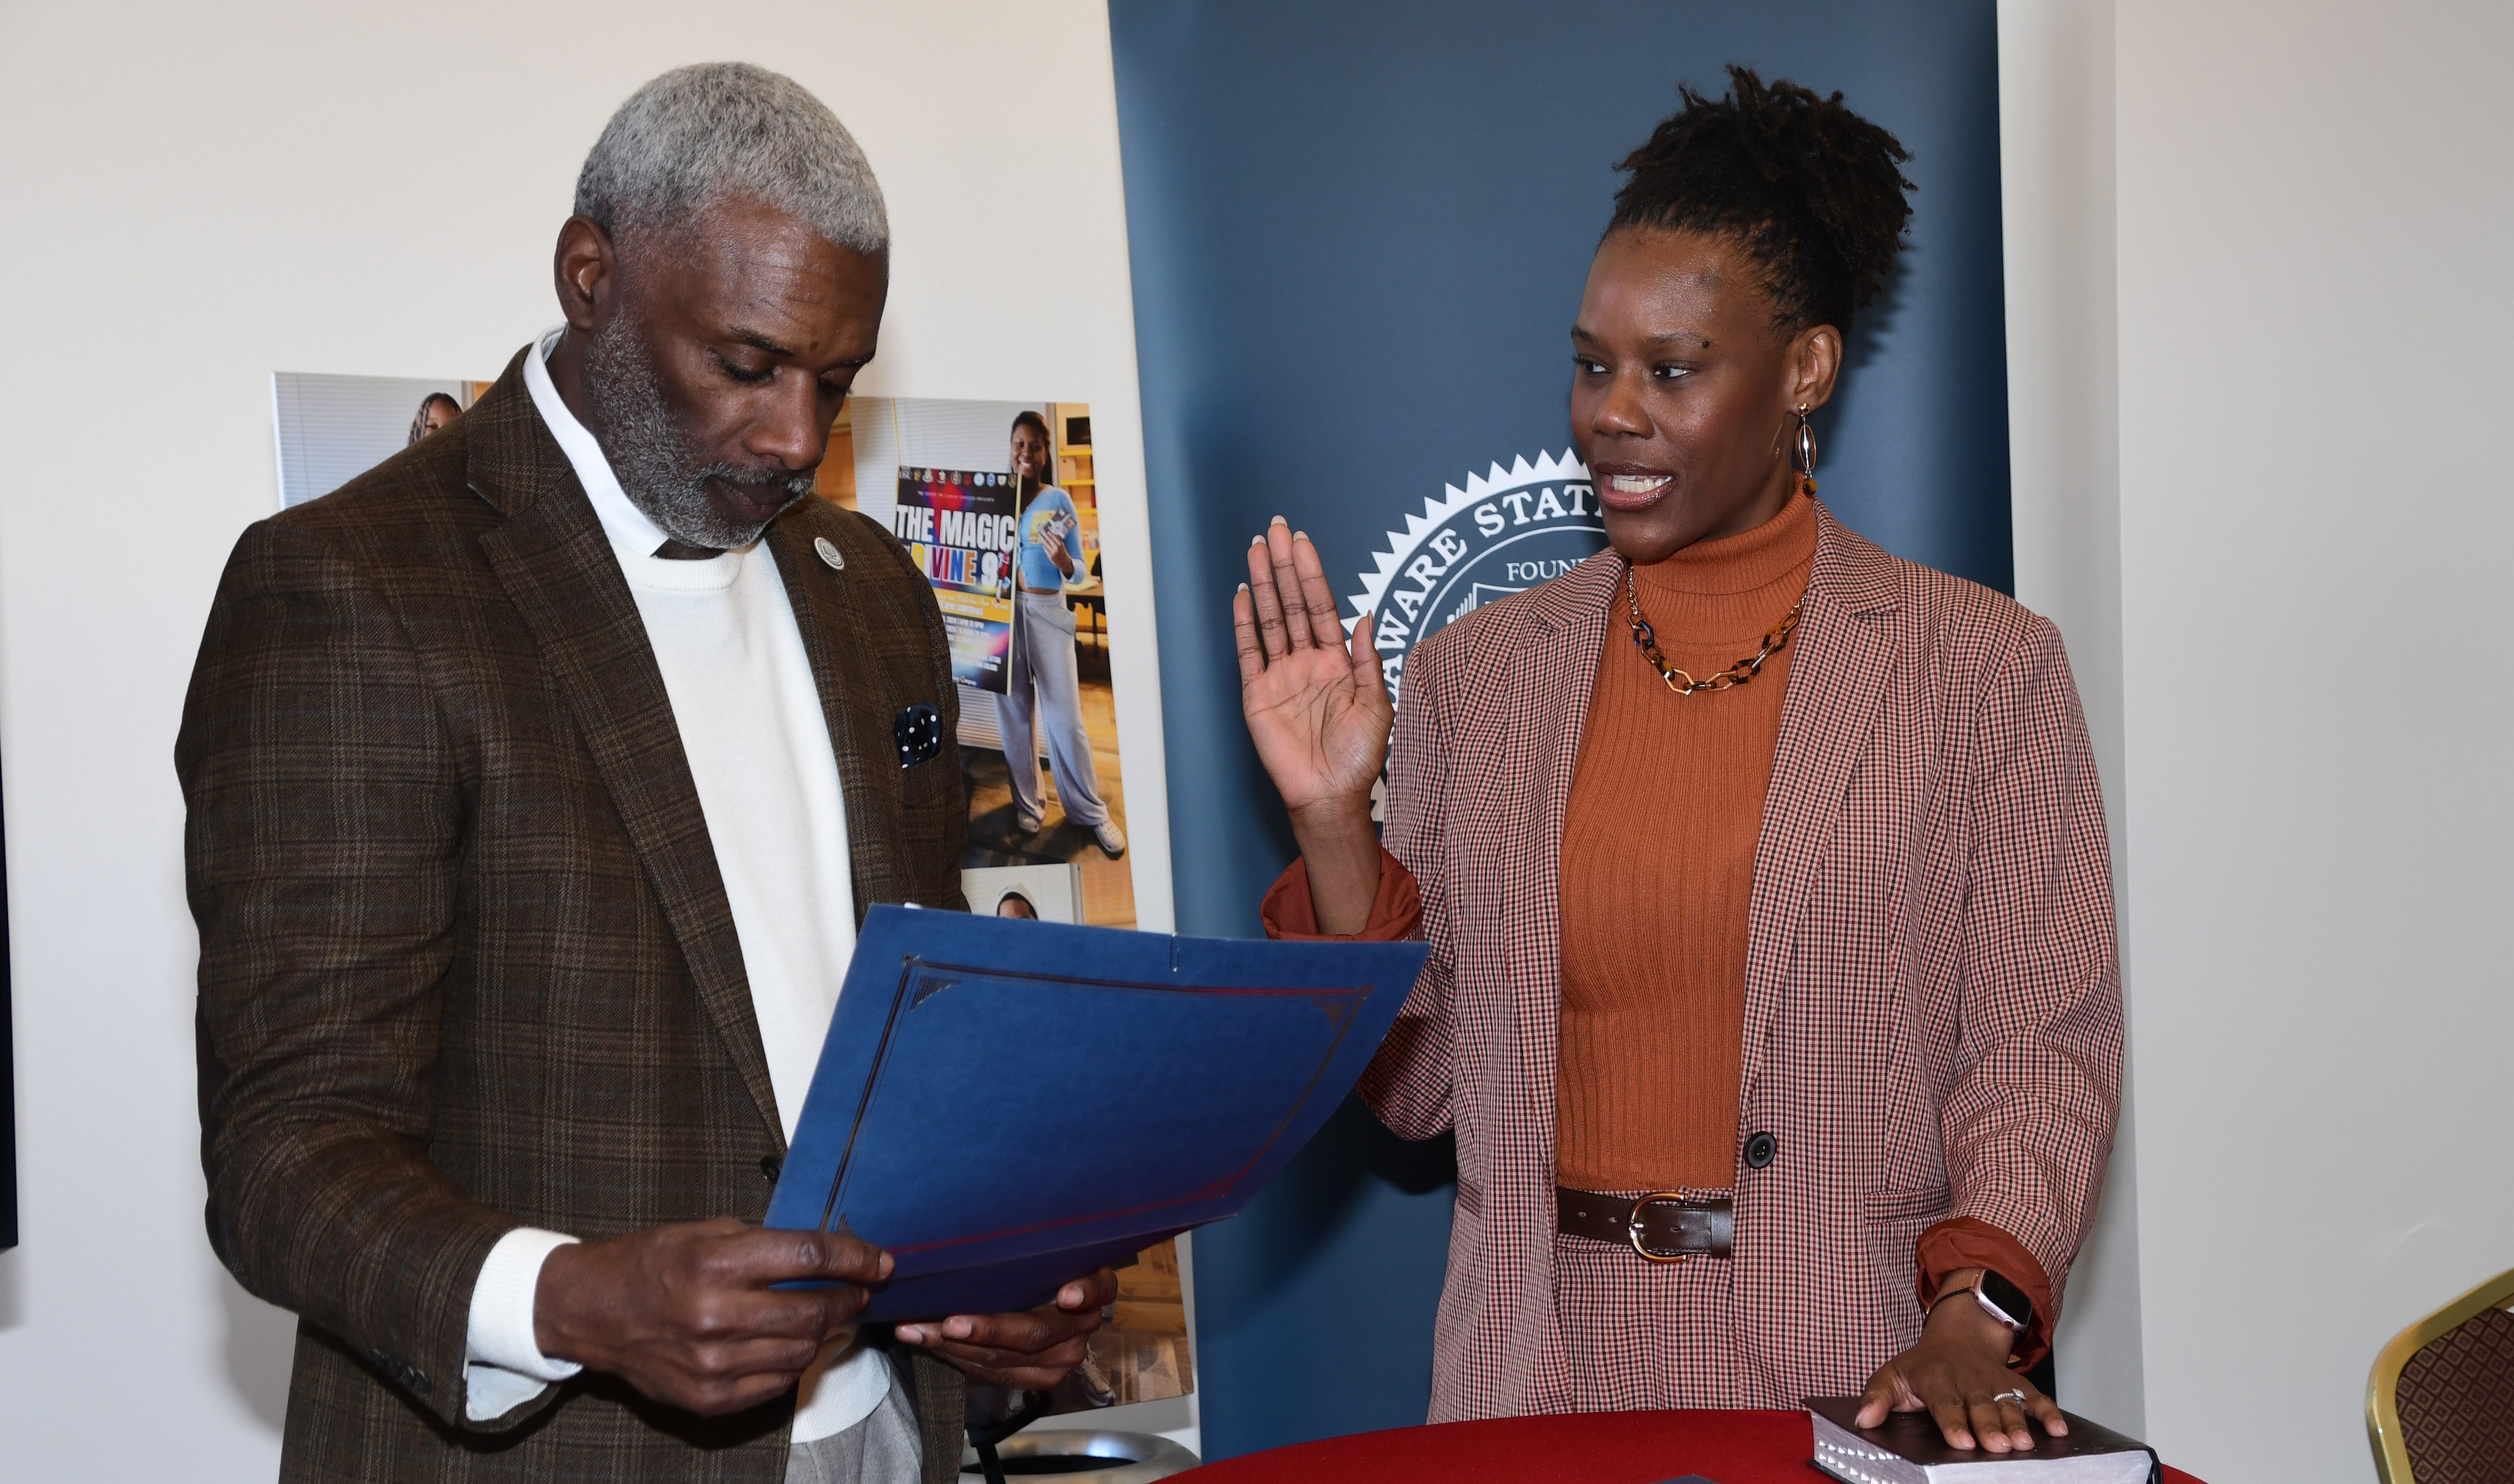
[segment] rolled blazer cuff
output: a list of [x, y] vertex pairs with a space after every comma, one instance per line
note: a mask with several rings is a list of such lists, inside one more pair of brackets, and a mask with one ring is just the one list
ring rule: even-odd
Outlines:
[[1926, 1313], [1951, 1272], [1981, 1266], [1996, 1271], [2016, 1285], [2034, 1305], [2034, 1320], [2018, 1338], [2013, 1352], [2017, 1369], [2031, 1368], [2049, 1352], [2049, 1337], [2057, 1317], [2052, 1286], [2042, 1265], [2022, 1244], [2005, 1230], [1975, 1218], [1960, 1217], [1937, 1223], [1924, 1231], [1916, 1242], [1916, 1292]]
[[1408, 869], [1382, 846], [1379, 885], [1368, 919], [1359, 933], [1344, 935], [1319, 933], [1304, 858], [1295, 858], [1270, 889], [1261, 902], [1261, 917], [1270, 940], [1351, 942], [1397, 942], [1417, 937], [1423, 919], [1423, 905], [1418, 883]]

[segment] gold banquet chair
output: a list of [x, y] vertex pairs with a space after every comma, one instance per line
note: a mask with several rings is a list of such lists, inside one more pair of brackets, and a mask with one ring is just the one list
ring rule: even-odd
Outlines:
[[2382, 1484], [2482, 1484], [2514, 1479], [2514, 1314], [2505, 1307], [2514, 1298], [2514, 1271], [2508, 1271], [2474, 1289], [2396, 1337], [2380, 1353], [2372, 1369], [2366, 1405], [2370, 1439]]

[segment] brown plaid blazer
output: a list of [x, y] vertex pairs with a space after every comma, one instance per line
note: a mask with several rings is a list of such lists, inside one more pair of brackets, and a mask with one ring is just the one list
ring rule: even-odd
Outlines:
[[[198, 1032], [208, 1228], [217, 1253], [248, 1290], [302, 1316], [281, 1463], [283, 1480], [675, 1479], [775, 1483], [786, 1469], [791, 1399], [716, 1421], [657, 1407], [612, 1378], [581, 1376], [490, 1424], [465, 1420], [467, 1299], [491, 1245], [517, 1223], [600, 1238], [662, 1223], [763, 1215], [785, 1147], [730, 909], [664, 685], [637, 611], [592, 507], [523, 386], [521, 359], [455, 424], [324, 498], [249, 527], [231, 555], [206, 626], [175, 753], [186, 804], [187, 891], [200, 935]], [[947, 642], [929, 587], [889, 534], [855, 513], [807, 500], [768, 534], [819, 685], [843, 784], [857, 911], [884, 901], [964, 909], [957, 872], [966, 821]], [[957, 1376], [921, 1354], [912, 1360], [931, 1479], [956, 1478], [962, 1418]], [[896, 712], [923, 702], [944, 714], [942, 754], [903, 770], [892, 738]], [[815, 538], [834, 542], [846, 565], [833, 572], [814, 552]]]
[[[1919, 1334], [1913, 1250], [1920, 1231], [1949, 1216], [1977, 1218], [2016, 1237], [2043, 1264], [2057, 1295], [2093, 1210], [2120, 1103], [2122, 1022], [2105, 822], [2078, 698], [2053, 625], [1991, 590], [1889, 556], [1819, 509], [1819, 534], [1759, 844], [1751, 903], [1729, 1353], [1746, 1369], [1736, 1405], [1795, 1408], [1805, 1395], [1849, 1394]], [[1554, 1124], [1561, 976], [1559, 852], [1579, 742], [1622, 568], [1607, 552], [1528, 592], [1483, 607], [1428, 640], [1408, 659], [1396, 729], [1386, 840], [1420, 883], [1431, 961], [1363, 1087], [1393, 1130], [1418, 1140], [1454, 1128], [1460, 1168], [1448, 1271], [1436, 1331], [1433, 1422], [1528, 1411], [1554, 1304]], [[1778, 1142], [1767, 1167], [1750, 1168], [1743, 1147], [1759, 1132]]]

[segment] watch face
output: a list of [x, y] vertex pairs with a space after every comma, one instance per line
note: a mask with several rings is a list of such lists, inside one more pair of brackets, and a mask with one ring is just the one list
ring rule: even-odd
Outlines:
[[2030, 1326], [2033, 1314], [2032, 1303], [2017, 1286], [1995, 1271], [1985, 1270], [1975, 1290], [1976, 1298], [1983, 1307], [2004, 1322], [2020, 1331]]

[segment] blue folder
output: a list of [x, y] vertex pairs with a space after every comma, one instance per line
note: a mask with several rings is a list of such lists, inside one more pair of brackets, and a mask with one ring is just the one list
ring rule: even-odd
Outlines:
[[1422, 943], [1326, 943], [1201, 940], [879, 905], [869, 912], [766, 1222], [771, 1227], [847, 1231], [894, 1254], [894, 1277], [875, 1290], [864, 1318], [888, 1321], [1020, 1310], [1049, 1302], [1060, 1286], [1191, 1227], [1236, 1214], [1315, 1134], [1351, 1090], [1393, 1023], [1429, 951]]

